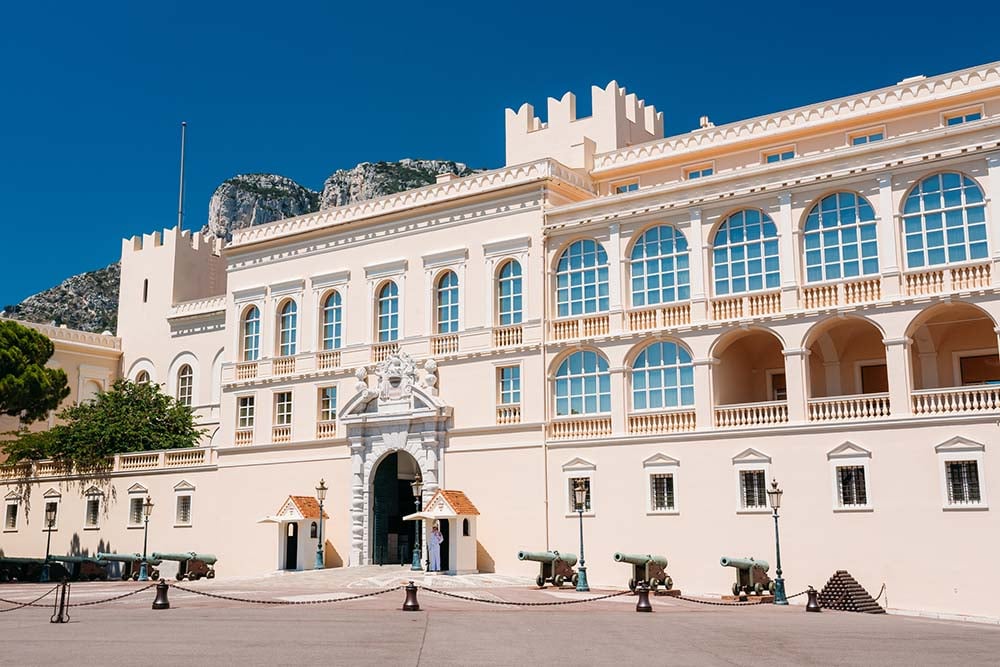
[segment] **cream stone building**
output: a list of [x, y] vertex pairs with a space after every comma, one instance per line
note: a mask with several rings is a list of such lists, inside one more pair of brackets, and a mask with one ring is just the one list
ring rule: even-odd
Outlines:
[[[1000, 518], [988, 501], [1000, 482], [1000, 365], [997, 328], [1000, 318], [1000, 62], [716, 127], [705, 117], [694, 131], [664, 138], [662, 113], [615, 83], [592, 90], [592, 117], [577, 119], [573, 94], [549, 101], [544, 122], [530, 105], [506, 112], [506, 166], [379, 199], [238, 231], [224, 249], [191, 233], [168, 230], [124, 241], [119, 335], [94, 342], [126, 378], [157, 382], [193, 407], [207, 434], [199, 449], [120, 455], [108, 489], [84, 489], [37, 463], [27, 484], [14, 482], [26, 471], [6, 470], [4, 552], [36, 556], [44, 551], [43, 503], [60, 503], [54, 547], [137, 551], [143, 541], [133, 504], [148, 493], [156, 505], [149, 527], [153, 550], [216, 552], [220, 577], [312, 566], [317, 512], [306, 518], [289, 497], [310, 496], [321, 477], [330, 485], [323, 534], [326, 566], [408, 561], [414, 538], [412, 480], [421, 475], [424, 501], [440, 490], [461, 491], [477, 512], [474, 531], [454, 508], [438, 508], [447, 536], [444, 568], [495, 571], [532, 575], [533, 565], [515, 560], [518, 549], [578, 551], [578, 521], [569, 497], [577, 479], [590, 488], [584, 524], [591, 584], [623, 585], [628, 571], [611, 560], [615, 550], [665, 554], [676, 586], [695, 594], [728, 591], [734, 572], [718, 566], [720, 555], [774, 558], [774, 531], [764, 487], [775, 477], [785, 492], [781, 516], [783, 566], [789, 594], [824, 582], [836, 569], [846, 569], [874, 594], [885, 583], [893, 611], [998, 618], [994, 580], [981, 557], [1000, 548]], [[70, 353], [56, 331], [59, 364]]]

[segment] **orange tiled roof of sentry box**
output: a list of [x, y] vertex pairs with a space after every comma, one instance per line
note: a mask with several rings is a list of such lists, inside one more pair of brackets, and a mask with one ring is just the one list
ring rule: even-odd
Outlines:
[[456, 513], [460, 515], [479, 515], [480, 513], [474, 505], [462, 491], [439, 489], [431, 498], [426, 505], [424, 511], [430, 511], [434, 500], [441, 494]]
[[[304, 519], [317, 519], [320, 515], [320, 510], [318, 501], [314, 497], [308, 496], [296, 496], [294, 495], [289, 497], [296, 506], [302, 515]], [[324, 510], [323, 515], [323, 519], [329, 519], [328, 515]]]

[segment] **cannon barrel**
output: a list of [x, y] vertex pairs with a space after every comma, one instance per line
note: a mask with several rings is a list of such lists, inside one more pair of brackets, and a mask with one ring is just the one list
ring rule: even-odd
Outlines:
[[[126, 563], [140, 563], [142, 560], [142, 555], [137, 553], [133, 554], [127, 554], [107, 553], [99, 552], [96, 557], [102, 561]], [[146, 559], [148, 564], [153, 565], [158, 565], [163, 561], [154, 554]]]
[[667, 559], [663, 556], [648, 554], [629, 554], [617, 551], [614, 555], [615, 562], [627, 563], [634, 565], [644, 565], [648, 562], [652, 562], [663, 568], [667, 567], [668, 563]]
[[522, 551], [518, 551], [518, 559], [524, 561], [524, 560], [548, 563], [552, 562], [557, 558], [562, 560], [569, 565], [572, 566], [577, 563], [577, 555], [568, 553], [561, 553], [557, 551], [534, 552]]
[[110, 561], [87, 556], [75, 556], [51, 555], [49, 560], [65, 563], [93, 563], [99, 566], [107, 566]]
[[207, 564], [214, 564], [217, 560], [217, 556], [210, 554], [201, 554], [194, 552], [182, 552], [178, 553], [162, 552], [153, 552], [152, 558], [157, 559], [171, 561], [177, 561], [200, 560]]
[[724, 567], [732, 567], [740, 569], [747, 569], [756, 568], [766, 572], [769, 570], [769, 565], [766, 561], [749, 558], [734, 558], [725, 556], [720, 559], [720, 564]]
[[17, 564], [44, 564], [46, 560], [39, 558], [15, 557], [0, 557], [0, 563]]

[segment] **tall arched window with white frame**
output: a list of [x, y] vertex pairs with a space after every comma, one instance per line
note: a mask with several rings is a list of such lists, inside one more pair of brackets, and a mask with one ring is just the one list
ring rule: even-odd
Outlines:
[[180, 367], [177, 376], [177, 388], [176, 397], [178, 402], [186, 406], [191, 407], [193, 403], [193, 369], [189, 364], [185, 364]]
[[669, 341], [649, 343], [638, 355], [632, 368], [632, 403], [635, 410], [667, 409], [694, 406], [694, 369], [690, 354], [685, 347]]
[[278, 328], [279, 334], [279, 356], [292, 356], [296, 354], [297, 348], [297, 303], [293, 300], [289, 299], [282, 305], [279, 315], [279, 324]]
[[557, 317], [565, 317], [609, 311], [609, 271], [607, 254], [601, 245], [592, 239], [583, 239], [573, 243], [563, 251], [558, 261], [556, 271], [556, 287]]
[[342, 299], [339, 292], [333, 291], [324, 299], [322, 307], [322, 337], [321, 344], [323, 350], [339, 349], [342, 345]]
[[637, 240], [632, 250], [630, 267], [632, 291], [632, 306], [639, 307], [682, 301], [690, 299], [690, 277], [688, 244], [683, 234], [670, 225], [660, 225], [646, 230]]
[[388, 281], [379, 288], [377, 295], [376, 321], [377, 337], [378, 342], [389, 342], [399, 340], [399, 303], [398, 288], [395, 282]]
[[503, 263], [498, 273], [497, 293], [498, 305], [498, 326], [505, 326], [521, 324], [523, 316], [523, 294], [522, 271], [520, 263], [516, 260], [510, 259]]
[[582, 350], [569, 355], [559, 366], [555, 376], [555, 411], [557, 416], [605, 414], [611, 411], [610, 373], [607, 360], [596, 351]]
[[914, 187], [904, 201], [902, 218], [907, 268], [912, 269], [988, 258], [986, 213], [984, 193], [975, 181], [961, 173], [946, 172], [925, 177]]
[[259, 359], [260, 345], [260, 311], [256, 306], [252, 306], [244, 312], [241, 327], [241, 337], [242, 357], [243, 361], [256, 361]]
[[806, 283], [846, 279], [879, 273], [877, 242], [877, 225], [874, 209], [863, 196], [852, 192], [839, 192], [823, 197], [808, 213], [804, 227], [804, 240]]
[[776, 225], [767, 214], [757, 209], [743, 209], [728, 216], [715, 233], [713, 247], [714, 291], [717, 296], [722, 296], [778, 288], [780, 284], [778, 235]]
[[456, 333], [459, 329], [459, 286], [457, 273], [448, 269], [440, 275], [436, 283], [435, 298], [436, 330], [438, 334]]

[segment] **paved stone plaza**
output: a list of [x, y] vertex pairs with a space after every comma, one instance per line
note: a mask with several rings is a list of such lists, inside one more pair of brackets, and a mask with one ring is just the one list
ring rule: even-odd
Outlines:
[[[306, 664], [468, 665], [475, 664], [760, 664], [941, 665], [996, 665], [1000, 651], [1000, 627], [897, 616], [875, 616], [827, 611], [808, 615], [800, 604], [781, 609], [770, 605], [733, 608], [655, 597], [653, 614], [634, 613], [635, 597], [627, 595], [594, 602], [556, 606], [522, 607], [471, 602], [419, 591], [420, 613], [402, 613], [403, 591], [329, 604], [253, 605], [170, 589], [171, 610], [151, 611], [153, 589], [111, 603], [71, 608], [69, 624], [49, 624], [51, 610], [32, 607], [0, 614], [0, 636], [4, 637], [3, 665], [114, 664]], [[410, 572], [397, 566], [182, 583], [185, 588], [231, 597], [304, 602], [370, 593], [405, 582]], [[465, 596], [504, 602], [559, 602], [607, 594], [611, 589], [582, 594], [571, 591], [537, 590], [522, 578], [496, 575], [421, 578], [416, 583]], [[72, 585], [71, 603], [92, 602], [142, 588], [136, 583], [98, 582]], [[0, 598], [27, 602], [48, 588], [38, 584], [0, 585]]]

